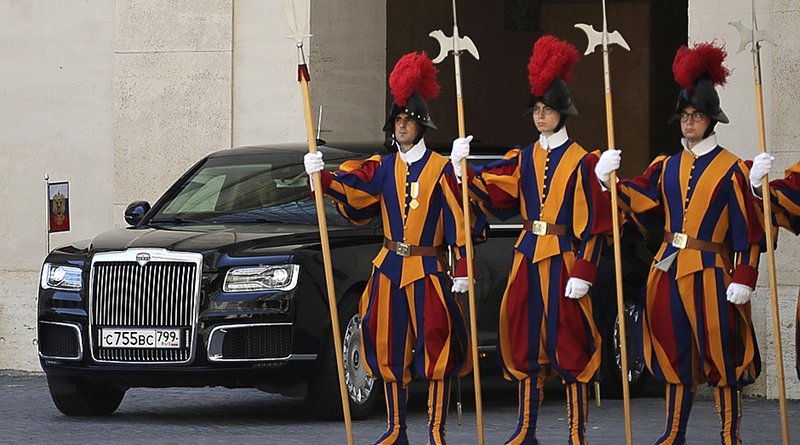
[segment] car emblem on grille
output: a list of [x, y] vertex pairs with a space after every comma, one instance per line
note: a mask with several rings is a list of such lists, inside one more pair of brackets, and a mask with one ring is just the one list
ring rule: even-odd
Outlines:
[[151, 260], [151, 258], [150, 254], [146, 253], [138, 253], [136, 256], [136, 261], [140, 264], [138, 265], [143, 266]]

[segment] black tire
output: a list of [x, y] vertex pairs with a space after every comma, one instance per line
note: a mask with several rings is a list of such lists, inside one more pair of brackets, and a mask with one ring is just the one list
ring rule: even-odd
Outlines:
[[[620, 345], [619, 336], [619, 319], [615, 309], [605, 326], [603, 334], [603, 344], [602, 359], [600, 368], [601, 382], [601, 393], [604, 398], [619, 399], [623, 398]], [[638, 397], [643, 391], [649, 374], [640, 352], [641, 348], [636, 342], [635, 331], [641, 322], [641, 309], [638, 304], [629, 301], [624, 304], [626, 316], [626, 329], [628, 333], [626, 336], [627, 350], [629, 393], [631, 397]]]
[[52, 377], [48, 377], [48, 384], [53, 402], [59, 411], [68, 416], [106, 416], [115, 412], [124, 398], [125, 390], [104, 386], [99, 386], [80, 380], [69, 380]]
[[[340, 323], [345, 374], [345, 383], [349, 396], [349, 403], [351, 419], [358, 420], [365, 419], [371, 414], [376, 403], [381, 397], [381, 385], [366, 374], [361, 355], [360, 318], [357, 309], [358, 295], [351, 295], [340, 314]], [[320, 367], [315, 377], [309, 379], [307, 402], [311, 409], [321, 420], [342, 420], [343, 416], [339, 385], [337, 366], [333, 342], [329, 337], [327, 345], [320, 358]]]

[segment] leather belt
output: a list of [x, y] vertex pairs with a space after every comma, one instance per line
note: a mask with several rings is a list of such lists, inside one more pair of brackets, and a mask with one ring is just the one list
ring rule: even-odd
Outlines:
[[533, 221], [529, 220], [524, 220], [523, 227], [525, 230], [529, 231], [538, 236], [547, 235], [567, 235], [566, 225], [562, 225], [552, 224], [537, 220]]
[[403, 257], [416, 256], [434, 256], [438, 258], [443, 259], [445, 255], [445, 249], [441, 246], [419, 246], [407, 244], [386, 239], [384, 239], [383, 246], [389, 250], [394, 252]]
[[686, 248], [721, 254], [727, 254], [730, 250], [727, 244], [723, 243], [719, 243], [692, 238], [683, 233], [677, 233], [665, 232], [664, 237], [664, 242], [669, 243], [673, 246], [682, 249]]
[[724, 243], [717, 243], [709, 241], [694, 239], [683, 233], [675, 233], [665, 232], [664, 237], [664, 241], [680, 249], [686, 249], [686, 248], [708, 252], [719, 254], [721, 256], [724, 268], [732, 275], [734, 268], [730, 254], [730, 249], [728, 245]]

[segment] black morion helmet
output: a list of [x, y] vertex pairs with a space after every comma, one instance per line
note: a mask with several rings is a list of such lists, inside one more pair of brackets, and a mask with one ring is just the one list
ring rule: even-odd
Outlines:
[[725, 84], [730, 71], [722, 64], [727, 54], [722, 47], [718, 47], [711, 43], [701, 43], [696, 45], [691, 49], [683, 45], [677, 52], [673, 64], [673, 73], [676, 81], [682, 88], [678, 96], [675, 112], [670, 121], [678, 120], [683, 109], [690, 105], [710, 118], [713, 124], [718, 123], [729, 123], [729, 119], [721, 108], [719, 96], [715, 86]]
[[394, 120], [400, 113], [406, 113], [426, 128], [437, 129], [429, 114], [427, 102], [439, 95], [440, 91], [440, 86], [436, 78], [437, 70], [431, 60], [424, 51], [420, 53], [409, 53], [400, 58], [393, 69], [389, 77], [389, 85], [394, 101], [383, 130], [388, 133], [394, 133]]

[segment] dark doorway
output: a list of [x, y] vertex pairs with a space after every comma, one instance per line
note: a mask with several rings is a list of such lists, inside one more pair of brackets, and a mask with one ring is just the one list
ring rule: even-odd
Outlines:
[[[527, 66], [533, 43], [545, 32], [573, 43], [582, 55], [587, 46], [585, 34], [574, 27], [574, 23], [586, 23], [602, 30], [602, 9], [600, 1], [554, 0], [506, 0], [495, 2], [480, 0], [458, 0], [459, 32], [472, 38], [482, 58], [478, 61], [467, 55], [461, 61], [467, 132], [474, 135], [481, 144], [504, 147], [529, 144], [536, 135], [532, 122], [522, 115], [529, 93]], [[616, 144], [627, 151], [620, 174], [625, 177], [640, 174], [656, 153], [673, 151], [678, 144], [678, 126], [666, 124], [673, 111], [678, 89], [672, 77], [671, 66], [675, 52], [687, 39], [687, 0], [670, 1], [607, 1], [609, 29], [620, 31], [632, 50], [614, 49], [610, 56]], [[407, 52], [425, 50], [433, 59], [439, 52], [438, 42], [427, 35], [438, 28], [452, 36], [452, 4], [450, 0], [387, 1], [387, 74], [398, 58]], [[599, 50], [581, 57], [575, 68], [570, 89], [581, 116], [568, 120], [569, 135], [590, 150], [607, 148], [602, 55]], [[427, 134], [429, 145], [448, 144], [457, 134], [455, 87], [453, 60], [452, 55], [439, 65], [439, 80], [442, 85], [442, 95], [431, 104], [431, 116], [440, 128]]]

